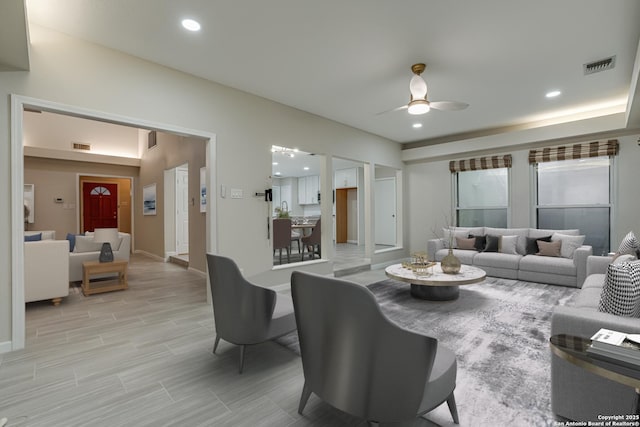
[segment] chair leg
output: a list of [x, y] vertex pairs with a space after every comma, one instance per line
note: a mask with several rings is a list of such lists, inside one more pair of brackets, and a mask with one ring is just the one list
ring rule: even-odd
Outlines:
[[216, 335], [215, 341], [214, 343], [213, 352], [211, 353], [215, 354], [217, 348], [220, 340], [220, 337]]
[[447, 404], [451, 413], [453, 420], [455, 424], [459, 424], [459, 419], [458, 415], [457, 408], [453, 391], [450, 395], [447, 400]]
[[243, 370], [244, 358], [246, 345], [240, 345], [240, 353], [239, 370], [239, 374], [242, 374]]
[[289, 247], [286, 248], [287, 257], [287, 261], [288, 263], [292, 262], [290, 260], [290, 252]]
[[299, 404], [298, 413], [302, 415], [303, 410], [306, 405], [309, 398], [311, 394], [311, 391], [305, 380]]

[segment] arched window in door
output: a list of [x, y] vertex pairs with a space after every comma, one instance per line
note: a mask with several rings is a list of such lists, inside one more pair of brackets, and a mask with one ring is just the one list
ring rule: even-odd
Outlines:
[[110, 196], [111, 194], [111, 192], [106, 188], [102, 186], [97, 186], [91, 190], [90, 195], [106, 196]]

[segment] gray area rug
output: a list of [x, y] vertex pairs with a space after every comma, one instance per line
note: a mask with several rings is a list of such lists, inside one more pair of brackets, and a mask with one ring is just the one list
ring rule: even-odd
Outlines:
[[[367, 286], [376, 296], [384, 313], [400, 326], [437, 338], [440, 343], [457, 353], [458, 379], [455, 393], [462, 424], [477, 426], [539, 426], [554, 425], [550, 404], [550, 353], [548, 341], [550, 332], [550, 317], [553, 306], [566, 304], [576, 293], [578, 289], [489, 277], [483, 284], [461, 286], [459, 299], [447, 302], [433, 302], [416, 299], [410, 296], [410, 285], [392, 280], [381, 281]], [[297, 335], [293, 333], [279, 339], [278, 342], [299, 354]]]

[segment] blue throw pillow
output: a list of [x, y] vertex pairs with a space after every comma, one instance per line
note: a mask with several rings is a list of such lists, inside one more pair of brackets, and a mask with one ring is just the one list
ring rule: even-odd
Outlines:
[[39, 233], [31, 235], [26, 235], [24, 236], [24, 240], [25, 242], [32, 241], [41, 241], [42, 239], [42, 233]]
[[70, 252], [73, 252], [75, 245], [76, 239], [76, 235], [71, 233], [68, 233], [65, 239], [69, 241], [69, 244]]

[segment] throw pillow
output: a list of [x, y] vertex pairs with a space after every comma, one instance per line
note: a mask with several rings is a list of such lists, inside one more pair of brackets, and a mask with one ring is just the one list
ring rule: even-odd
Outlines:
[[561, 241], [550, 242], [546, 242], [541, 240], [537, 242], [539, 248], [539, 252], [535, 254], [541, 256], [557, 257], [561, 257], [561, 246], [563, 242]]
[[538, 238], [532, 237], [527, 237], [526, 240], [526, 255], [533, 255], [539, 252], [538, 241], [551, 242], [551, 235], [547, 236], [541, 237]]
[[640, 261], [623, 263], [618, 265], [614, 264], [609, 264], [601, 295], [598, 310], [602, 312], [628, 317], [640, 317]]
[[474, 238], [466, 238], [456, 237], [457, 248], [463, 250], [475, 250], [475, 245], [476, 239]]
[[41, 241], [42, 239], [42, 233], [36, 233], [38, 234], [26, 235], [24, 236], [24, 240], [25, 242], [32, 241]]
[[475, 249], [480, 252], [483, 251], [486, 245], [486, 236], [484, 235], [477, 235], [469, 234], [468, 237], [471, 238], [475, 238]]
[[67, 233], [66, 238], [69, 242], [69, 248], [70, 252], [73, 252], [75, 247], [76, 237], [76, 235], [71, 233]]
[[575, 251], [578, 248], [584, 243], [585, 237], [584, 235], [575, 236], [562, 234], [558, 233], [554, 233], [551, 238], [552, 242], [555, 241], [561, 241], [561, 257], [572, 259]]
[[486, 238], [486, 244], [483, 250], [483, 252], [498, 252], [500, 236], [487, 235]]
[[632, 231], [630, 231], [622, 240], [618, 249], [617, 254], [621, 255], [626, 254], [636, 254], [637, 250], [640, 249], [640, 243]]
[[499, 240], [499, 252], [506, 254], [512, 254], [517, 255], [516, 247], [518, 236], [501, 236]]
[[87, 236], [77, 235], [75, 241], [74, 253], [93, 252], [100, 252], [102, 245], [102, 243], [94, 241], [93, 236]]
[[614, 264], [618, 265], [627, 262], [637, 261], [637, 257], [633, 254], [624, 254], [618, 256], [613, 259], [611, 263]]

